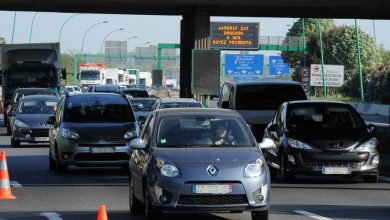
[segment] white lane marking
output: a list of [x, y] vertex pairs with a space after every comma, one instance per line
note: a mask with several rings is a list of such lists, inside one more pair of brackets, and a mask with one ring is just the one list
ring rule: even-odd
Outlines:
[[19, 188], [23, 187], [21, 184], [16, 181], [10, 181], [10, 183], [11, 187], [15, 188]]
[[321, 216], [320, 216], [316, 214], [301, 210], [296, 210], [293, 212], [295, 212], [302, 215], [315, 219], [320, 220], [332, 220], [332, 219]]
[[390, 182], [390, 178], [388, 177], [380, 176], [379, 179], [385, 181]]
[[39, 217], [40, 216], [45, 217], [50, 220], [62, 220], [62, 219], [58, 213], [52, 212], [43, 212], [45, 213], [40, 213]]

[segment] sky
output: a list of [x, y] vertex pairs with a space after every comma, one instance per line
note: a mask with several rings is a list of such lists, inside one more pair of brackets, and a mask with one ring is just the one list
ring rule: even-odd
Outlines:
[[[144, 43], [149, 42], [152, 46], [161, 43], [179, 43], [180, 37], [180, 16], [165, 16], [131, 15], [93, 14], [79, 14], [68, 21], [64, 27], [61, 36], [61, 51], [69, 53], [81, 50], [83, 37], [88, 29], [93, 25], [105, 21], [109, 23], [98, 25], [91, 29], [86, 36], [84, 44], [84, 53], [100, 53], [103, 40], [106, 35], [115, 30], [122, 28], [124, 30], [113, 32], [105, 40], [123, 41], [129, 38], [133, 38], [128, 40], [128, 52], [137, 46], [148, 46]], [[31, 43], [48, 42], [58, 42], [60, 29], [66, 19], [75, 14], [73, 13], [55, 13], [39, 12], [35, 18], [31, 38]], [[255, 22], [260, 22], [260, 32], [261, 36], [284, 36], [295, 20], [294, 18], [262, 18], [224, 17], [212, 17], [210, 21]], [[36, 12], [17, 12], [15, 26], [14, 39], [13, 43], [28, 43], [30, 38], [31, 23]], [[375, 23], [377, 42], [378, 45], [383, 45], [386, 50], [390, 50], [390, 28], [390, 20], [377, 20]], [[0, 36], [5, 38], [7, 43], [11, 43], [13, 26], [14, 12], [8, 11], [0, 11]], [[360, 27], [367, 33], [373, 36], [373, 20], [358, 20]], [[337, 25], [354, 25], [354, 20], [350, 19], [336, 19]]]

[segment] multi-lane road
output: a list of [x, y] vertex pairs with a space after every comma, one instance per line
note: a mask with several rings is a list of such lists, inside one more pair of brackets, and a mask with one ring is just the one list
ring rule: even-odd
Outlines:
[[[42, 220], [46, 219], [53, 220], [81, 220], [96, 219], [98, 204], [105, 204], [107, 208], [109, 219], [117, 220], [126, 219], [145, 219], [141, 216], [130, 215], [128, 206], [128, 175], [119, 168], [71, 168], [67, 174], [58, 174], [48, 169], [48, 145], [30, 145], [15, 149], [10, 146], [10, 137], [5, 135], [5, 127], [0, 128], [0, 150], [5, 150], [7, 154], [7, 160], [10, 177], [12, 184], [12, 190], [17, 199], [13, 200], [0, 200], [0, 220]], [[382, 177], [378, 184], [365, 184], [359, 178], [351, 179], [347, 178], [343, 179], [324, 178], [299, 176], [296, 182], [292, 184], [280, 183], [276, 181], [272, 183], [271, 204], [271, 219], [279, 220], [312, 219], [326, 220], [335, 219], [343, 220], [352, 219], [390, 219], [390, 178]], [[164, 215], [164, 219], [250, 219], [250, 213], [234, 214], [202, 214], [170, 214]]]

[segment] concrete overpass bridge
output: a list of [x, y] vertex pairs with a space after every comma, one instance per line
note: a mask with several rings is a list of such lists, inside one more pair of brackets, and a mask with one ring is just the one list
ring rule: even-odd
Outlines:
[[386, 0], [271, 0], [54, 0], [0, 0], [0, 10], [59, 12], [96, 13], [131, 14], [166, 15], [181, 15], [181, 39], [180, 46], [181, 66], [180, 70], [181, 92], [180, 96], [184, 97], [188, 97], [192, 95], [191, 88], [191, 71], [192, 49], [209, 49], [210, 23], [210, 16], [234, 16], [257, 17], [302, 17], [325, 18], [343, 18], [390, 19], [390, 1]]

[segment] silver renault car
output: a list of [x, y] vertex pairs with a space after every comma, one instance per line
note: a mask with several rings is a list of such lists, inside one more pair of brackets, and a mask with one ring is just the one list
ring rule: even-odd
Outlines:
[[130, 161], [129, 186], [129, 201], [131, 214], [144, 213], [148, 218], [157, 219], [158, 215], [165, 211], [174, 212], [188, 211], [219, 212], [236, 212], [251, 211], [252, 219], [268, 219], [270, 207], [270, 175], [261, 150], [275, 148], [273, 142], [266, 138], [259, 145], [240, 115], [233, 110], [193, 108], [178, 108], [157, 110], [151, 114], [147, 120], [139, 138], [134, 139], [129, 143], [133, 151]]

